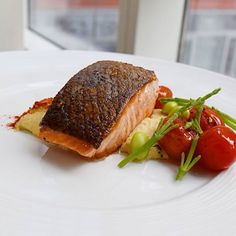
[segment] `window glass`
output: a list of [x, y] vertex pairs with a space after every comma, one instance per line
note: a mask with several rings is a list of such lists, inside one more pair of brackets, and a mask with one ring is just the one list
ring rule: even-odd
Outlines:
[[185, 63], [204, 68], [236, 77], [236, 0], [189, 0], [187, 5], [184, 22], [184, 27], [179, 57], [179, 61]]
[[38, 33], [63, 48], [70, 49], [98, 50], [107, 51], [116, 51], [117, 45], [117, 40], [119, 17], [119, 0], [29, 0], [29, 25], [30, 29]]

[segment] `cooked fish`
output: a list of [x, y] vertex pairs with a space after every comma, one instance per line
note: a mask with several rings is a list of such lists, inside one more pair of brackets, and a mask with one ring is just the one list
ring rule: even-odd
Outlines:
[[132, 131], [145, 117], [150, 116], [154, 108], [156, 99], [158, 94], [158, 81], [153, 71], [148, 70], [125, 63], [113, 61], [99, 61], [82, 70], [72, 77], [58, 93], [53, 100], [41, 122], [40, 137], [51, 143], [57, 144], [77, 152], [83, 156], [92, 159], [101, 158], [108, 155], [116, 150], [127, 138]]

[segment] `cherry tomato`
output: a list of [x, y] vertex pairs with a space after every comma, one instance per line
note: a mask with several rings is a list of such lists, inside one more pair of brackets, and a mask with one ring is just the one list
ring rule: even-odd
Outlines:
[[172, 92], [168, 87], [164, 86], [159, 86], [159, 94], [157, 99], [156, 102], [155, 108], [162, 109], [164, 104], [163, 105], [160, 101], [160, 98], [171, 98], [173, 97], [173, 93]]
[[[224, 123], [223, 121], [215, 111], [210, 108], [206, 106], [205, 105], [201, 114], [200, 123], [200, 125], [203, 131], [205, 131], [211, 128], [212, 127], [219, 125], [224, 125]], [[190, 112], [190, 119], [193, 118], [195, 118], [196, 114], [197, 108], [192, 108]]]
[[231, 165], [233, 164], [236, 159], [236, 134], [229, 128], [225, 126], [220, 125], [211, 128], [206, 131], [200, 136], [197, 147], [197, 153], [201, 155], [201, 157], [200, 162], [206, 167], [213, 170], [221, 170], [226, 169]]
[[196, 134], [192, 131], [186, 130], [184, 127], [184, 123], [181, 119], [177, 119], [172, 123], [180, 125], [179, 126], [179, 127], [172, 130], [165, 135], [159, 142], [159, 144], [164, 150], [171, 159], [180, 159], [181, 157], [182, 152], [183, 152], [187, 155], [189, 151], [192, 141], [195, 135]]

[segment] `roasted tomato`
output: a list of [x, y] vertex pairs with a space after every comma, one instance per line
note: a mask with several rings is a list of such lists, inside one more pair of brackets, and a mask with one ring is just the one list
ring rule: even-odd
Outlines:
[[[201, 114], [200, 125], [203, 131], [205, 131], [212, 127], [219, 125], [224, 125], [224, 123], [222, 119], [220, 117], [215, 111], [210, 108], [206, 106], [205, 105]], [[192, 108], [190, 112], [190, 119], [193, 118], [195, 118], [196, 114], [197, 108]]]
[[198, 142], [197, 149], [197, 153], [201, 155], [200, 161], [203, 165], [209, 169], [214, 170], [221, 170], [226, 169], [235, 162], [236, 158], [236, 134], [229, 128], [225, 126], [220, 125], [210, 128], [201, 135]]
[[159, 86], [159, 94], [157, 99], [156, 102], [155, 108], [160, 109], [164, 108], [163, 107], [163, 105], [160, 101], [160, 98], [171, 98], [173, 97], [173, 93], [172, 92], [168, 87], [164, 86]]
[[182, 152], [183, 152], [187, 155], [191, 145], [193, 139], [195, 135], [195, 132], [193, 131], [186, 130], [184, 127], [184, 123], [181, 119], [177, 119], [172, 123], [180, 125], [179, 126], [179, 127], [172, 130], [165, 135], [159, 142], [159, 144], [161, 147], [168, 155], [171, 159], [180, 159], [181, 157]]

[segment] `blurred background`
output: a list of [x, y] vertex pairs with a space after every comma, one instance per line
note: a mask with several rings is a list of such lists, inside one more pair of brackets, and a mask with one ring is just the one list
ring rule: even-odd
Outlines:
[[236, 0], [119, 0], [2, 0], [0, 4], [0, 51], [19, 50], [61, 50], [65, 49], [106, 51], [128, 53], [137, 55], [154, 57], [188, 64], [236, 77]]

